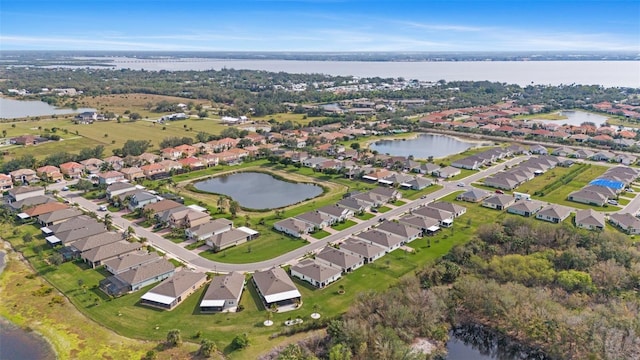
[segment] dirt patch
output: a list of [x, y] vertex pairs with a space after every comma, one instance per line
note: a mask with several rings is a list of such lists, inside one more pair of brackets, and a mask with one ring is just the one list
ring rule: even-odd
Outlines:
[[433, 342], [428, 339], [424, 338], [416, 338], [412, 344], [411, 343], [411, 347], [416, 353], [430, 354], [435, 351], [437, 347]]

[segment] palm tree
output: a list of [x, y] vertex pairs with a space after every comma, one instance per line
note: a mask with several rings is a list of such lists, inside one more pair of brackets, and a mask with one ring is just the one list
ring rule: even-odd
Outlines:
[[112, 215], [108, 213], [104, 215], [104, 223], [107, 229], [107, 230], [111, 230], [112, 224]]

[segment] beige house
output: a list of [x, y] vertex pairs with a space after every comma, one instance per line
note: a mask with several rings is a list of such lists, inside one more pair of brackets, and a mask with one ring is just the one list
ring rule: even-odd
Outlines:
[[207, 275], [203, 273], [193, 272], [187, 270], [183, 270], [168, 278], [150, 290], [141, 297], [141, 304], [158, 308], [165, 310], [172, 310], [207, 282]]

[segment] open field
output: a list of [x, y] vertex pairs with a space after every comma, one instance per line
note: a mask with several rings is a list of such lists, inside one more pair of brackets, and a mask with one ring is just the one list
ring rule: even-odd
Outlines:
[[158, 103], [162, 101], [166, 101], [170, 103], [180, 103], [187, 104], [192, 103], [196, 105], [200, 104], [204, 106], [208, 106], [212, 103], [207, 100], [192, 99], [170, 96], [150, 94], [115, 94], [117, 95], [85, 96], [78, 98], [78, 107], [88, 107], [97, 109], [100, 113], [110, 111], [121, 116], [126, 111], [137, 112], [144, 117], [156, 118], [161, 116], [162, 114], [157, 113], [146, 110], [149, 108], [148, 104], [153, 104], [153, 108]]
[[266, 260], [294, 250], [308, 244], [305, 240], [291, 237], [274, 232], [273, 236], [261, 236], [254, 240], [248, 242], [239, 246], [234, 247], [215, 253], [208, 251], [202, 252], [198, 255], [211, 260], [226, 263], [234, 263], [238, 264], [256, 262]]
[[8, 124], [0, 124], [0, 131], [7, 130], [7, 137], [13, 137], [26, 134], [42, 134], [44, 129], [58, 128], [56, 133], [62, 137], [63, 141], [49, 142], [34, 146], [8, 146], [1, 149], [9, 152], [9, 156], [13, 157], [28, 154], [41, 159], [54, 152], [66, 152], [77, 153], [80, 149], [94, 147], [98, 145], [104, 145], [106, 157], [111, 155], [111, 150], [122, 147], [127, 140], [150, 140], [153, 146], [149, 150], [158, 150], [160, 142], [167, 137], [190, 137], [194, 139], [197, 133], [201, 131], [211, 134], [219, 134], [226, 126], [220, 124], [218, 120], [198, 119], [190, 119], [160, 124], [150, 121], [140, 120], [133, 122], [124, 121], [120, 123], [113, 121], [98, 122], [88, 125], [74, 124], [68, 119], [40, 120], [13, 123], [15, 128]]

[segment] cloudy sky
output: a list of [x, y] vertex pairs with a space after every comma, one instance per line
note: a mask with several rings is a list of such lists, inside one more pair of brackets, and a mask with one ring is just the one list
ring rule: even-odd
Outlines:
[[115, 50], [274, 51], [486, 51], [567, 50], [640, 51], [640, 0], [495, 0], [451, 0], [443, 1], [419, 0], [165, 0], [0, 0], [0, 50]]

